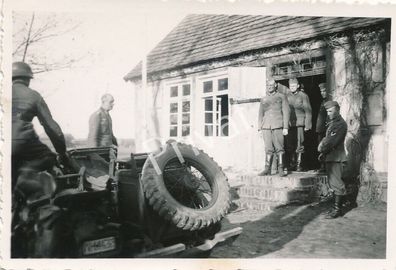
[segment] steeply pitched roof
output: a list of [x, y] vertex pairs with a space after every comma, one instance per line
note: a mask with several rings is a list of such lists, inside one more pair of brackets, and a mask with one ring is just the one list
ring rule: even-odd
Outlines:
[[[266, 48], [286, 43], [335, 33], [351, 29], [360, 28], [379, 23], [386, 20], [385, 18], [341, 17], [318, 17], [268, 16], [234, 15], [201, 15], [193, 14], [187, 16], [148, 54], [147, 69], [148, 74], [191, 65], [226, 56], [233, 55], [253, 50]], [[123, 78], [129, 80], [141, 76], [141, 62]]]

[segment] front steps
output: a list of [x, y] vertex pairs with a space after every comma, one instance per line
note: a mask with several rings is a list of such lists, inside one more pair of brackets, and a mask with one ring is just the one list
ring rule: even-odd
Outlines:
[[250, 175], [234, 176], [230, 181], [231, 186], [235, 190], [233, 202], [241, 209], [249, 209], [263, 211], [272, 209], [279, 206], [291, 203], [307, 203], [316, 201], [321, 193], [325, 192], [327, 185], [327, 178], [325, 175], [312, 172], [306, 172], [300, 173], [294, 172], [285, 177], [281, 177], [277, 175], [264, 176]]

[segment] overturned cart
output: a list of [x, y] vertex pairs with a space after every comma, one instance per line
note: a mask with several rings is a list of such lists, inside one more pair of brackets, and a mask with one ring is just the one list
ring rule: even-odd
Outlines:
[[[36, 250], [36, 256], [45, 257], [207, 257], [214, 246], [231, 241], [241, 233], [242, 229], [238, 227], [223, 231], [220, 222], [226, 214], [230, 205], [229, 186], [225, 175], [217, 164], [205, 153], [191, 146], [174, 142], [166, 145], [159, 151], [151, 154], [131, 154], [130, 159], [122, 161], [114, 159], [111, 148], [97, 148], [77, 149], [69, 151], [72, 174], [65, 175], [57, 179], [58, 185], [57, 192], [50, 201], [61, 209], [61, 217], [49, 225], [42, 223], [43, 231], [56, 230], [58, 240], [46, 247], [41, 246], [38, 250], [44, 250], [43, 254]], [[35, 240], [40, 242], [47, 237], [45, 233], [39, 234]]]

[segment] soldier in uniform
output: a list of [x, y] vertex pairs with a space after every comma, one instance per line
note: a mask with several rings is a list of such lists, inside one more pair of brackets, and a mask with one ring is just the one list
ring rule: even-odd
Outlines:
[[[289, 85], [290, 91], [287, 95], [288, 102], [290, 107], [290, 124], [289, 133], [286, 139], [286, 156], [289, 162], [287, 162], [290, 167], [291, 164], [291, 169], [294, 169], [295, 162], [297, 166], [296, 171], [302, 171], [302, 155], [304, 152], [304, 132], [310, 130], [312, 127], [312, 111], [309, 99], [307, 95], [304, 92], [300, 91], [300, 86], [296, 78], [289, 79]], [[297, 156], [297, 163], [296, 160], [296, 154]]]
[[333, 208], [328, 213], [326, 217], [330, 219], [340, 217], [342, 213], [341, 209], [343, 196], [346, 195], [346, 191], [345, 184], [342, 179], [343, 169], [347, 160], [344, 146], [344, 142], [347, 132], [347, 124], [341, 116], [339, 112], [340, 108], [338, 103], [335, 101], [327, 101], [324, 105], [330, 120], [325, 136], [317, 147], [320, 154], [318, 160], [326, 163], [326, 170], [328, 177], [329, 186], [334, 191], [335, 199]]
[[104, 94], [101, 99], [101, 107], [95, 112], [91, 116], [89, 120], [89, 124], [88, 145], [92, 147], [106, 147], [110, 146], [117, 147], [117, 140], [113, 134], [112, 125], [112, 120], [109, 111], [113, 109], [114, 103], [114, 99], [112, 95], [108, 94]]
[[66, 162], [67, 160], [65, 139], [62, 130], [52, 117], [49, 108], [41, 95], [36, 91], [29, 88], [30, 81], [33, 77], [32, 71], [29, 65], [23, 62], [14, 62], [12, 65], [12, 184], [13, 190], [17, 180], [17, 174], [20, 168], [26, 168], [35, 171], [53, 170], [57, 171], [55, 166], [57, 163], [57, 155], [50, 150], [49, 147], [41, 142], [33, 127], [32, 120], [37, 117], [51, 141], [57, 153], [60, 160]]
[[284, 176], [288, 173], [284, 169], [284, 136], [288, 135], [289, 111], [289, 106], [285, 95], [277, 91], [277, 84], [273, 79], [267, 80], [267, 89], [268, 87], [267, 95], [261, 99], [260, 103], [258, 121], [258, 130], [263, 132], [266, 154], [264, 170], [259, 173], [259, 175], [267, 175], [271, 173], [271, 169], [273, 154], [276, 154], [278, 158], [278, 171], [280, 176]]
[[[320, 83], [319, 86], [320, 91], [322, 98], [323, 98], [321, 103], [320, 106], [317, 118], [316, 126], [316, 130], [318, 142], [318, 145], [325, 136], [326, 132], [326, 123], [328, 122], [328, 118], [326, 110], [323, 104], [329, 100], [329, 95], [328, 95], [326, 83]], [[325, 165], [322, 161], [321, 166], [319, 172], [324, 172], [325, 170]]]

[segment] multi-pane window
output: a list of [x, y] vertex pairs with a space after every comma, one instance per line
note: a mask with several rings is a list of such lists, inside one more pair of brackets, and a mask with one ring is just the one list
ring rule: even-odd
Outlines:
[[221, 78], [219, 79], [214, 79], [206, 80], [202, 82], [202, 92], [204, 111], [204, 135], [207, 136], [216, 136], [214, 137], [229, 136], [229, 130], [228, 123], [229, 125], [228, 96], [228, 78]]
[[191, 129], [191, 84], [178, 84], [180, 85], [171, 86], [169, 93], [170, 97], [169, 110], [169, 136], [174, 137], [186, 136], [190, 135]]

